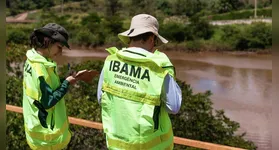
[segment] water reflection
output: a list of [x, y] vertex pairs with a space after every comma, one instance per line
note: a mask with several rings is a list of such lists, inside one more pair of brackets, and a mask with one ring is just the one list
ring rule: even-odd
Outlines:
[[[215, 65], [203, 62], [189, 61], [190, 60], [183, 61], [173, 61], [177, 69], [177, 77], [180, 79], [185, 81], [192, 86], [194, 92], [203, 92], [209, 90], [211, 90], [213, 94], [211, 98], [214, 104], [214, 109], [224, 109], [227, 116], [240, 123], [241, 129], [240, 127], [241, 132], [247, 132], [246, 139], [254, 141], [258, 147], [259, 150], [266, 150], [270, 149], [271, 145], [270, 117], [271, 115], [271, 96], [272, 70], [268, 69], [235, 68], [229, 66]], [[187, 66], [191, 64], [191, 67]]]
[[[271, 87], [270, 89], [271, 83], [270, 78], [271, 70], [262, 70], [248, 69], [227, 67], [223, 66], [208, 65], [200, 65], [201, 62], [195, 62], [196, 64], [190, 63], [195, 69], [186, 66], [190, 64], [186, 60], [184, 70], [182, 67], [183, 63], [176, 64], [177, 68], [177, 74], [178, 78], [185, 81], [190, 84], [194, 88], [196, 92], [203, 92], [207, 90], [211, 90], [215, 95], [225, 95], [228, 97], [227, 100], [237, 101], [241, 103], [250, 103], [258, 105], [267, 105], [266, 99], [270, 99], [270, 97]], [[203, 66], [200, 68], [197, 66]]]

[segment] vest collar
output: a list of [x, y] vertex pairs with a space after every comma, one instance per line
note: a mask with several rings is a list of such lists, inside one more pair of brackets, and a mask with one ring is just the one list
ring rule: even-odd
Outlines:
[[139, 53], [147, 54], [151, 55], [149, 54], [153, 54], [152, 53], [142, 48], [138, 47], [129, 47], [125, 49], [133, 51], [135, 51]]
[[43, 66], [49, 67], [53, 67], [57, 66], [56, 62], [55, 62], [50, 59], [48, 60], [37, 52], [33, 47], [32, 49], [27, 51], [26, 55], [28, 60], [32, 62], [33, 63], [41, 63], [45, 65]]
[[125, 60], [127, 60], [137, 62], [145, 62], [150, 61], [153, 54], [153, 53], [147, 51], [141, 48], [135, 47], [137, 48], [133, 47], [129, 47], [131, 48], [124, 48], [116, 53], [117, 56]]

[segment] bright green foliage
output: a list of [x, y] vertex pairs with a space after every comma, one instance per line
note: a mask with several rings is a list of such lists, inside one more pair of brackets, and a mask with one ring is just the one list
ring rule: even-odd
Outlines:
[[222, 28], [223, 32], [222, 37], [221, 35], [221, 40], [228, 43], [233, 46], [233, 49], [241, 50], [250, 49], [256, 49], [260, 48], [261, 49], [270, 48], [272, 45], [272, 27], [270, 24], [262, 23], [253, 23], [252, 25], [239, 27], [238, 26], [230, 25], [225, 26]]

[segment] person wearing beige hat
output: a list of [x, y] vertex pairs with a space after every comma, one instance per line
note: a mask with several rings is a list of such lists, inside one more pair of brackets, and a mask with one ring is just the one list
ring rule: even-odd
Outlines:
[[131, 23], [129, 30], [118, 34], [119, 39], [129, 47], [119, 50], [115, 47], [106, 49], [110, 54], [106, 59], [99, 80], [97, 95], [98, 101], [101, 105], [102, 109], [102, 119], [104, 131], [106, 135], [107, 147], [110, 149], [173, 149], [173, 134], [171, 122], [168, 113], [177, 114], [180, 108], [182, 97], [181, 91], [175, 80], [175, 72], [174, 67], [167, 56], [163, 53], [154, 49], [154, 47], [169, 42], [159, 34], [159, 25], [156, 18], [147, 14], [140, 14], [133, 17]]

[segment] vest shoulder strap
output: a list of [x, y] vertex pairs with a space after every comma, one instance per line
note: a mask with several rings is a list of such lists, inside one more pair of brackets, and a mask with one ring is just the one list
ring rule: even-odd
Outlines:
[[109, 47], [111, 48], [107, 48], [106, 51], [107, 51], [111, 54], [110, 55], [117, 53], [119, 50], [115, 47]]

